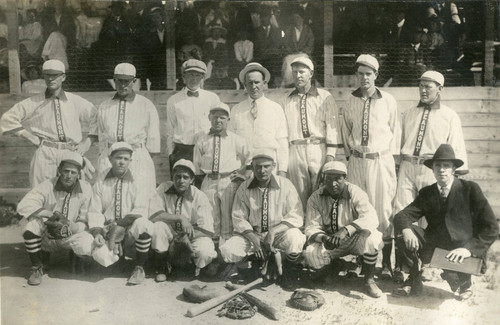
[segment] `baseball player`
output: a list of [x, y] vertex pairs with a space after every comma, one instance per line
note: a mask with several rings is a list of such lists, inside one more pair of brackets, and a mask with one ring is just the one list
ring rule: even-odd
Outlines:
[[239, 79], [244, 85], [249, 97], [232, 108], [230, 117], [229, 130], [230, 130], [248, 140], [252, 156], [256, 151], [271, 149], [276, 157], [278, 174], [285, 177], [288, 167], [288, 135], [285, 116], [281, 105], [265, 97], [264, 90], [270, 78], [270, 74], [268, 70], [258, 63], [253, 62], [246, 65], [239, 73]]
[[225, 263], [237, 263], [241, 261], [248, 255], [254, 254], [260, 260], [265, 260], [268, 252], [282, 251], [286, 256], [283, 266], [283, 285], [292, 285], [290, 281], [297, 271], [296, 263], [301, 254], [306, 239], [304, 235], [299, 229], [303, 224], [303, 208], [296, 189], [287, 178], [273, 175], [273, 171], [276, 166], [272, 151], [267, 150], [252, 156], [252, 167], [254, 176], [241, 184], [236, 193], [233, 206], [232, 215], [233, 227], [236, 234], [219, 247]]
[[167, 117], [166, 121], [167, 143], [167, 155], [168, 153], [171, 168], [177, 160], [182, 159], [193, 160], [193, 152], [196, 134], [210, 129], [210, 124], [206, 117], [209, 113], [209, 108], [218, 106], [220, 102], [219, 97], [214, 93], [201, 89], [201, 84], [207, 71], [206, 65], [201, 61], [193, 59], [189, 59], [183, 63], [182, 68], [183, 77], [186, 87], [179, 92], [168, 99], [167, 104]]
[[399, 155], [401, 132], [396, 100], [389, 94], [375, 87], [375, 81], [378, 75], [379, 63], [373, 56], [363, 54], [356, 59], [356, 74], [360, 86], [351, 95], [347, 101], [343, 113], [344, 117], [341, 129], [345, 153], [348, 163], [348, 171], [350, 182], [358, 186], [367, 193], [371, 204], [375, 207], [379, 220], [379, 230], [383, 235], [385, 245], [383, 251], [383, 273], [391, 275], [391, 266], [390, 257], [392, 249], [392, 230], [390, 219], [392, 212], [392, 203], [395, 195], [397, 182], [396, 178], [395, 163], [393, 155]]
[[[328, 266], [334, 260], [350, 254], [363, 254], [363, 271], [365, 275], [365, 286], [367, 294], [375, 298], [380, 297], [382, 293], [376, 284], [374, 278], [378, 251], [383, 247], [382, 234], [377, 230], [378, 222], [378, 217], [365, 192], [357, 186], [347, 181], [347, 168], [342, 162], [332, 161], [325, 164], [322, 169], [325, 184], [313, 193], [309, 199], [307, 205], [305, 232], [309, 244], [304, 251], [305, 260], [313, 269], [329, 271]], [[352, 248], [344, 248], [342, 244], [350, 240], [362, 240], [354, 237], [360, 235], [360, 231], [368, 230], [369, 234], [363, 241], [360, 252], [354, 252]], [[338, 275], [338, 270], [333, 275]]]
[[[230, 131], [227, 131], [227, 124], [229, 120], [230, 109], [226, 104], [222, 103], [217, 107], [211, 108], [209, 116], [212, 126], [208, 132], [204, 132], [199, 136], [194, 148], [194, 165], [196, 170], [196, 174], [204, 177], [200, 188], [208, 197], [214, 212], [214, 227], [215, 237], [222, 237], [223, 240], [228, 239], [232, 234], [232, 226], [230, 218], [230, 211], [221, 211], [221, 199], [224, 200], [224, 193], [226, 190], [231, 192], [233, 197], [241, 182], [246, 179], [246, 166], [250, 159], [250, 154], [247, 141], [243, 138]], [[229, 205], [226, 202], [224, 206]]]
[[27, 218], [28, 222], [24, 230], [23, 235], [25, 246], [32, 264], [31, 271], [28, 281], [28, 285], [39, 285], [42, 280], [44, 263], [47, 263], [50, 253], [61, 249], [71, 249], [70, 243], [72, 234], [81, 233], [87, 229], [87, 215], [92, 193], [91, 184], [78, 178], [84, 163], [81, 155], [76, 152], [67, 151], [62, 154], [57, 172], [58, 176], [44, 181], [27, 193], [17, 206], [17, 212]]
[[[96, 182], [93, 187], [93, 194], [88, 216], [89, 232], [93, 235], [95, 246], [100, 247], [105, 245], [107, 238], [109, 250], [115, 250], [117, 244], [125, 249], [135, 245], [136, 257], [136, 266], [131, 276], [127, 281], [127, 285], [138, 285], [146, 278], [143, 267], [146, 261], [151, 244], [154, 225], [147, 218], [148, 191], [139, 185], [129, 168], [134, 150], [128, 142], [117, 142], [110, 146], [110, 154], [109, 158], [111, 166]], [[125, 229], [125, 238], [117, 243], [110, 241], [110, 233], [113, 227], [121, 227]]]
[[218, 256], [212, 239], [214, 228], [213, 214], [211, 205], [207, 196], [193, 185], [195, 173], [195, 168], [192, 162], [182, 158], [173, 165], [173, 180], [161, 184], [157, 189], [157, 195], [153, 197], [150, 209], [152, 213], [150, 217], [155, 226], [155, 234], [153, 244], [153, 249], [160, 254], [159, 260], [163, 262], [156, 276], [156, 282], [165, 281], [167, 277], [166, 262], [166, 253], [172, 240], [181, 240], [183, 236], [188, 236], [192, 259], [196, 267], [195, 276], [199, 275], [200, 270], [212, 262]]
[[[421, 75], [419, 86], [420, 98], [418, 105], [411, 108], [403, 114], [402, 123], [402, 134], [400, 164], [396, 194], [393, 213], [395, 215], [415, 199], [420, 189], [435, 182], [434, 176], [431, 169], [425, 167], [423, 162], [432, 156], [439, 146], [444, 143], [450, 144], [459, 158], [465, 163], [455, 171], [458, 176], [468, 173], [467, 156], [460, 118], [455, 111], [440, 102], [445, 79], [441, 73], [434, 71], [427, 71]], [[425, 217], [419, 220], [419, 225], [425, 229], [426, 224]], [[398, 254], [396, 254], [396, 267], [399, 267]], [[424, 280], [428, 280], [428, 275], [424, 272]]]
[[143, 96], [135, 93], [132, 87], [136, 79], [136, 69], [131, 63], [120, 63], [114, 69], [114, 79], [117, 91], [114, 96], [100, 104], [97, 116], [97, 123], [91, 125], [89, 135], [100, 142], [100, 154], [97, 166], [98, 173], [101, 174], [110, 168], [109, 154], [111, 145], [116, 142], [128, 142], [134, 150], [133, 157], [129, 167], [133, 175], [137, 176], [137, 181], [144, 182], [144, 186], [153, 193], [156, 187], [155, 167], [151, 156], [160, 153], [160, 134], [158, 113], [153, 103]]
[[[77, 95], [64, 91], [62, 85], [66, 78], [64, 63], [57, 60], [48, 60], [43, 65], [43, 76], [48, 89], [44, 92], [26, 99], [16, 104], [0, 118], [0, 129], [3, 134], [14, 134], [25, 138], [38, 147], [32, 159], [30, 167], [30, 183], [32, 188], [45, 180], [54, 178], [63, 153], [74, 150], [83, 156], [90, 149], [91, 142], [89, 138], [82, 139], [82, 123], [94, 124], [96, 110], [93, 104]], [[86, 158], [86, 169], [91, 173], [94, 169]]]
[[341, 147], [341, 140], [337, 106], [331, 94], [327, 91], [315, 87], [312, 83], [314, 72], [314, 65], [309, 58], [301, 57], [293, 60], [291, 64], [295, 88], [286, 98], [283, 106], [287, 120], [289, 141], [290, 145], [289, 154], [288, 176], [297, 189], [304, 207], [306, 206], [308, 198], [317, 187], [317, 181], [318, 173], [325, 161], [331, 161], [335, 160], [336, 148]]

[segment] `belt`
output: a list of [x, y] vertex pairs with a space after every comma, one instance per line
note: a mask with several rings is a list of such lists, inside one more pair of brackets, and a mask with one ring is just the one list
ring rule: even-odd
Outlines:
[[376, 159], [383, 155], [390, 152], [387, 150], [380, 152], [376, 152], [368, 153], [360, 152], [356, 150], [352, 149], [354, 150], [351, 150], [351, 155], [358, 158], [367, 159]]
[[403, 161], [407, 161], [412, 163], [414, 164], [421, 165], [423, 164], [425, 160], [429, 159], [429, 158], [413, 156], [410, 156], [404, 155], [402, 158]]
[[77, 145], [69, 143], [63, 142], [55, 142], [47, 140], [46, 141], [45, 139], [41, 141], [40, 145], [43, 146], [59, 149], [65, 149], [74, 151], [77, 147]]
[[224, 178], [228, 177], [233, 173], [231, 172], [225, 172], [223, 173], [214, 173], [206, 174], [206, 178], [207, 177], [212, 180], [215, 180]]
[[324, 138], [313, 137], [315, 138], [311, 138], [299, 139], [290, 141], [290, 144], [293, 145], [299, 145], [316, 144], [321, 144], [326, 142], [326, 139]]
[[[138, 149], [143, 147], [146, 145], [143, 143], [137, 143], [135, 144], [130, 144], [133, 149]], [[109, 148], [114, 144], [112, 143], [108, 143], [107, 146]]]

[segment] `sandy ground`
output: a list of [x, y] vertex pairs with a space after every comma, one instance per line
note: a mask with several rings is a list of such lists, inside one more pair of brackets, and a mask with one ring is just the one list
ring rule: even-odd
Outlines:
[[[347, 280], [328, 286], [316, 288], [326, 299], [325, 305], [314, 312], [298, 311], [286, 305], [291, 293], [272, 285], [264, 289], [255, 289], [250, 292], [257, 297], [271, 304], [281, 312], [281, 320], [273, 321], [258, 313], [251, 319], [238, 321], [216, 316], [217, 307], [192, 319], [185, 316], [186, 310], [194, 305], [183, 300], [182, 288], [189, 284], [185, 281], [157, 283], [150, 277], [143, 284], [133, 287], [125, 286], [128, 271], [116, 276], [108, 274], [94, 274], [84, 277], [75, 277], [71, 271], [71, 264], [65, 253], [52, 257], [50, 271], [44, 275], [42, 284], [37, 287], [27, 286], [26, 279], [30, 264], [22, 242], [20, 225], [0, 228], [1, 325], [31, 324], [146, 324], [150, 325], [197, 324], [323, 324], [426, 324], [500, 324], [500, 242], [495, 243], [490, 252], [489, 270], [484, 277], [474, 277], [474, 296], [466, 302], [455, 301], [447, 284], [441, 281], [425, 282], [424, 297], [394, 298], [390, 293], [397, 285], [389, 281], [378, 281], [385, 295], [376, 300], [363, 293], [362, 279]], [[222, 281], [208, 284], [225, 293]]]

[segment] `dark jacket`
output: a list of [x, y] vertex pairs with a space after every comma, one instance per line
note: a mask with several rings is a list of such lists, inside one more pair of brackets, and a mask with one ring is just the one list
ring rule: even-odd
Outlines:
[[499, 226], [490, 205], [478, 185], [474, 182], [455, 178], [450, 191], [446, 200], [446, 205], [442, 205], [439, 191], [435, 183], [420, 190], [416, 199], [408, 206], [397, 214], [394, 219], [395, 235], [400, 234], [403, 229], [410, 227], [412, 223], [425, 216], [428, 223], [425, 236], [432, 237], [439, 246], [457, 248], [463, 247], [468, 249], [473, 256], [485, 259], [488, 248], [497, 239], [499, 232]]

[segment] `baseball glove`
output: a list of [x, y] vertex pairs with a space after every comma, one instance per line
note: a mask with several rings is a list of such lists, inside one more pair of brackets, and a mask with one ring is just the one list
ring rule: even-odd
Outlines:
[[111, 225], [107, 234], [107, 244], [109, 249], [120, 256], [123, 255], [123, 250], [121, 246], [121, 241], [123, 241], [125, 237], [126, 232], [126, 228], [123, 227], [116, 224], [112, 224], [114, 225]]
[[257, 310], [257, 308], [249, 303], [247, 299], [240, 295], [238, 295], [233, 298], [229, 300], [218, 310], [217, 315], [220, 317], [225, 316], [229, 318], [236, 319], [243, 319], [250, 318], [254, 316]]
[[187, 265], [191, 260], [194, 256], [194, 252], [190, 240], [186, 234], [182, 234], [174, 239], [170, 245], [168, 250], [169, 256], [169, 260], [172, 266], [179, 267], [183, 267]]
[[324, 297], [319, 293], [315, 291], [311, 290], [298, 289], [295, 290], [290, 299], [290, 305], [295, 308], [302, 310], [311, 311], [316, 309], [322, 306], [325, 302]]
[[191, 302], [200, 303], [211, 299], [220, 295], [214, 288], [208, 288], [206, 285], [201, 287], [197, 284], [193, 284], [188, 286], [183, 289], [183, 295], [186, 299], [187, 300]]
[[47, 232], [49, 239], [62, 239], [70, 237], [72, 233], [69, 226], [69, 222], [60, 212], [56, 211], [48, 220], [44, 222]]

